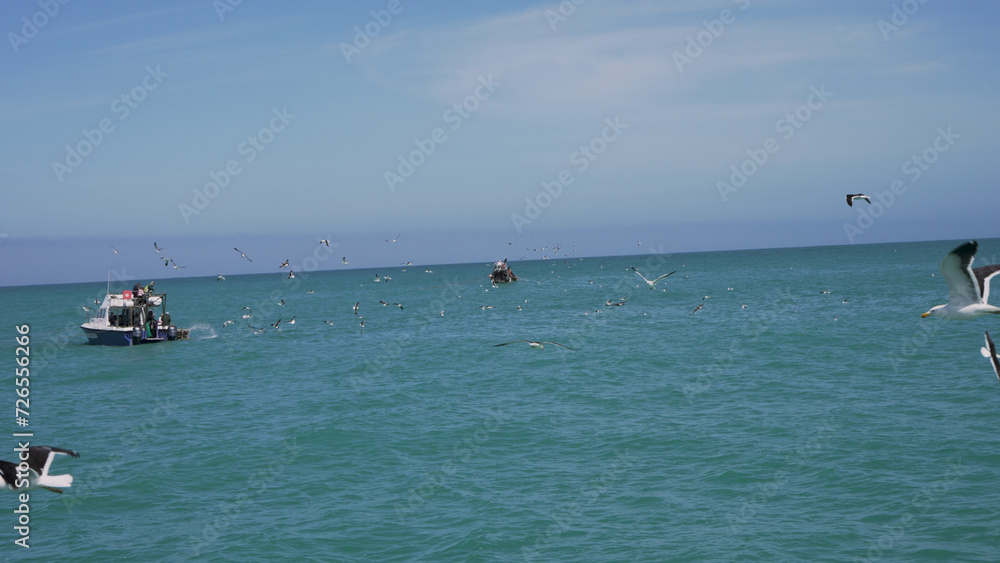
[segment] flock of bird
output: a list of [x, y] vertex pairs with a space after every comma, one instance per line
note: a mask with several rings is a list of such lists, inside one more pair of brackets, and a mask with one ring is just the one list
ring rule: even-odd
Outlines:
[[[972, 265], [978, 246], [978, 241], [968, 241], [949, 252], [941, 262], [939, 269], [949, 288], [949, 301], [931, 308], [920, 316], [925, 318], [934, 316], [949, 320], [967, 320], [990, 314], [1000, 314], [1000, 307], [989, 305], [990, 280], [1000, 272], [1000, 263], [973, 269]], [[0, 460], [0, 486], [8, 490], [19, 491], [41, 488], [60, 493], [74, 481], [71, 475], [53, 475], [49, 472], [54, 458], [61, 455], [81, 457], [75, 450], [46, 446], [30, 446], [23, 451], [18, 463]], [[989, 360], [996, 376], [1000, 381], [1000, 356], [988, 331], [985, 331], [985, 343], [980, 353]], [[574, 351], [575, 349], [559, 342], [520, 339], [493, 345], [499, 347], [522, 343], [539, 350], [551, 345]], [[674, 274], [677, 270], [649, 279], [634, 267], [630, 267], [645, 283], [649, 289], [654, 289], [658, 282]], [[252, 326], [250, 322], [253, 314], [249, 306], [244, 306], [242, 319], [247, 320], [247, 326], [257, 335], [266, 330]], [[280, 318], [268, 326], [279, 331], [281, 324], [294, 325], [297, 319], [295, 314], [286, 320]], [[352, 308], [354, 314], [359, 320], [362, 331], [365, 326], [365, 319], [360, 313], [361, 302], [357, 301]], [[850, 206], [854, 200], [869, 200], [864, 194], [848, 194], [847, 202]], [[383, 307], [393, 306], [403, 311], [402, 303], [378, 300]], [[626, 297], [617, 301], [607, 300], [606, 306], [623, 306], [628, 301]], [[241, 257], [252, 262], [245, 253], [234, 247]], [[235, 320], [226, 320], [223, 327], [235, 325]], [[290, 266], [286, 259], [279, 266], [279, 270]], [[154, 249], [158, 255], [163, 249], [154, 242]], [[387, 281], [392, 278], [376, 276], [376, 281]], [[703, 303], [697, 306], [692, 313], [703, 309]], [[386, 242], [397, 242], [398, 236]], [[277, 306], [286, 305], [283, 298]], [[333, 320], [325, 320], [327, 324], [334, 325]], [[175, 264], [174, 268], [184, 268]], [[482, 306], [484, 310], [492, 306]], [[218, 279], [225, 280], [220, 274]], [[112, 247], [115, 253], [120, 252]]]

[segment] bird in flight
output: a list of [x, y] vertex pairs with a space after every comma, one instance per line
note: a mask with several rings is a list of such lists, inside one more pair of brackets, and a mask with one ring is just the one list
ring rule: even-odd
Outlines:
[[170, 263], [173, 267], [175, 269], [179, 269], [186, 268], [186, 266], [179, 266], [171, 259], [170, 258]]
[[318, 242], [322, 244], [325, 244], [328, 248], [330, 245], [330, 240], [328, 239], [320, 239]]
[[643, 275], [634, 267], [629, 267], [645, 281], [649, 289], [654, 289], [655, 284], [660, 280], [669, 276], [677, 271], [673, 271], [668, 273], [651, 280], [647, 278]]
[[386, 239], [386, 242], [396, 243], [397, 242], [400, 235], [398, 233], [395, 238], [391, 239]]
[[515, 343], [522, 342], [526, 343], [534, 349], [544, 349], [544, 344], [550, 344], [562, 347], [571, 350], [575, 350], [575, 349], [565, 345], [556, 342], [550, 341], [532, 341], [523, 339], [513, 341], [494, 345], [494, 347], [504, 346]]
[[120, 250], [119, 252], [114, 246], [109, 245], [112, 249], [115, 254], [120, 254]]
[[238, 249], [239, 248], [234, 247], [234, 251], [235, 250], [240, 253], [241, 257], [245, 258], [246, 259], [251, 262], [253, 262], [247, 255]]
[[156, 242], [154, 242], [154, 248], [157, 253], [159, 253], [163, 250], [165, 249], [158, 247]]
[[287, 259], [282, 262], [282, 263], [279, 267], [279, 269], [281, 269], [289, 266], [289, 260]]
[[846, 197], [847, 204], [853, 208], [853, 201], [858, 199], [867, 201], [871, 205], [870, 197], [864, 194], [859, 193], [857, 194], [847, 194]]
[[935, 306], [921, 315], [922, 317], [935, 316], [953, 320], [965, 320], [974, 318], [984, 314], [1000, 314], [1000, 308], [988, 304], [991, 278], [1000, 272], [1000, 264], [991, 265], [973, 269], [971, 265], [978, 247], [977, 241], [969, 241], [952, 250], [942, 261], [939, 268], [949, 287], [949, 303]]
[[20, 458], [20, 465], [9, 461], [0, 460], [0, 488], [16, 491], [22, 491], [37, 488], [44, 488], [56, 493], [63, 493], [63, 488], [70, 487], [73, 481], [72, 475], [50, 475], [49, 470], [56, 455], [67, 455], [78, 458], [80, 454], [74, 450], [45, 446], [28, 446], [26, 451], [20, 455], [28, 454], [25, 458]]
[[986, 345], [981, 350], [982, 355], [990, 360], [996, 375], [1000, 380], [1000, 359], [998, 357], [996, 348], [987, 330], [985, 332], [985, 341]]

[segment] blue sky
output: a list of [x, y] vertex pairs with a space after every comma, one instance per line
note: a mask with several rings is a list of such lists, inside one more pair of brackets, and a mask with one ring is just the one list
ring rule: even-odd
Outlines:
[[[0, 210], [0, 285], [103, 280], [111, 268], [139, 277], [273, 271], [285, 257], [300, 262], [315, 252], [318, 238], [333, 240], [336, 257], [318, 264], [321, 269], [543, 257], [532, 249], [557, 244], [580, 255], [634, 254], [654, 248], [669, 252], [1000, 236], [995, 217], [1000, 195], [994, 163], [1000, 142], [1000, 17], [1000, 5], [984, 2], [726, 0], [658, 2], [395, 2], [210, 2], [68, 2], [41, 0], [0, 4], [2, 27], [0, 111], [0, 180], [4, 200]], [[875, 205], [846, 206], [844, 194], [881, 193]], [[185, 269], [164, 268], [152, 246], [154, 240]], [[243, 262], [233, 245], [260, 260]]]

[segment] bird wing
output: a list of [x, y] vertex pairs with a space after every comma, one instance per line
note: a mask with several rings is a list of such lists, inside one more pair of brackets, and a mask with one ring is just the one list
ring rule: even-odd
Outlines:
[[634, 267], [630, 267], [632, 270], [644, 280], [648, 283], [651, 283], [649, 279], [648, 279], [643, 275], [636, 269]]
[[949, 287], [949, 304], [963, 306], [982, 302], [978, 284], [973, 280], [977, 279], [970, 267], [979, 244], [974, 241], [970, 241], [954, 249], [943, 259], [940, 265], [940, 272], [944, 276]]
[[847, 204], [852, 207], [853, 205], [853, 194], [847, 194], [846, 197]]
[[675, 273], [677, 271], [672, 271], [672, 272], [662, 275], [658, 277], [651, 281], [654, 283]]
[[986, 347], [981, 349], [983, 355], [990, 359], [998, 379], [1000, 379], [1000, 358], [998, 358], [994, 343], [990, 337], [988, 331], [985, 331], [985, 337]]
[[56, 455], [69, 455], [75, 457], [79, 457], [79, 453], [75, 451], [62, 448], [45, 446], [31, 446], [29, 449], [28, 463], [29, 467], [33, 469], [41, 476], [48, 475], [51, 464]]
[[1000, 273], [1000, 264], [993, 264], [995, 265], [985, 266], [979, 268], [971, 269], [977, 281], [983, 304], [988, 302], [990, 290], [990, 281], [992, 277]]
[[522, 342], [529, 342], [529, 341], [522, 339], [521, 340], [517, 340], [494, 345], [494, 347], [504, 346], [507, 345]]
[[575, 349], [557, 342], [549, 341], [542, 341], [543, 344], [551, 344], [563, 347], [564, 348], [571, 350], [576, 351]]

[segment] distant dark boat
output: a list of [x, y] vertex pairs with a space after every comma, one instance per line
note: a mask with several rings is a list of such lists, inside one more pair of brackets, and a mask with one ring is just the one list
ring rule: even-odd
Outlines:
[[[89, 345], [131, 346], [146, 343], [154, 343], [188, 338], [188, 330], [178, 328], [169, 322], [169, 314], [166, 314], [165, 293], [151, 293], [139, 296], [127, 290], [120, 293], [107, 293], [97, 313], [80, 326], [87, 337]], [[160, 316], [155, 312], [159, 308]], [[165, 318], [168, 322], [160, 323]]]
[[517, 276], [512, 271], [505, 258], [504, 260], [496, 262], [494, 265], [493, 271], [489, 276], [493, 284], [503, 283], [517, 281]]

